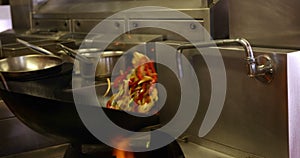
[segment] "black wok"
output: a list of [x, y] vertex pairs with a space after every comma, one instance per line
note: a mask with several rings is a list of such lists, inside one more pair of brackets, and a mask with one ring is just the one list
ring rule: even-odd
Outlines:
[[[79, 144], [92, 143], [100, 143], [86, 128], [79, 117], [73, 98], [72, 91], [69, 89], [48, 89], [52, 85], [40, 84], [35, 81], [26, 82], [12, 81], [8, 81], [7, 83], [10, 88], [10, 92], [3, 87], [0, 90], [0, 96], [10, 109], [16, 116], [20, 120], [29, 127], [43, 135], [67, 138], [70, 142]], [[147, 117], [137, 117], [122, 111], [102, 107], [88, 106], [87, 104], [86, 108], [90, 108], [93, 110], [100, 110], [97, 108], [102, 108], [106, 114], [114, 123], [123, 128], [133, 131], [137, 131], [145, 127], [158, 124], [159, 122], [159, 115], [154, 115]], [[107, 89], [107, 85], [103, 84], [95, 88], [103, 92]], [[23, 86], [23, 90], [14, 89], [19, 86], [21, 85]], [[36, 87], [38, 86], [41, 88], [34, 88], [35, 92], [31, 91], [32, 87]], [[100, 124], [101, 124], [101, 120], [94, 120]], [[26, 89], [30, 91], [26, 92]]]
[[[65, 68], [64, 64], [58, 63], [52, 67], [56, 68], [60, 67], [62, 70], [54, 75], [27, 81], [15, 80], [10, 80], [4, 81], [11, 75], [12, 78], [16, 77], [20, 78], [24, 78], [27, 74], [29, 72], [29, 78], [34, 76], [33, 72], [41, 71], [47, 73], [49, 73], [50, 68], [46, 67], [29, 71], [23, 72], [16, 69], [12, 71], [7, 71], [10, 69], [3, 69], [0, 74], [3, 85], [0, 89], [0, 96], [17, 118], [29, 127], [42, 134], [47, 135], [66, 138], [73, 143], [81, 144], [90, 143], [100, 143], [86, 128], [79, 117], [73, 98], [72, 89], [60, 85], [56, 85], [55, 80], [61, 83], [62, 78], [67, 79], [62, 82], [65, 83], [70, 84], [70, 79], [73, 77], [71, 71], [65, 71], [68, 73], [62, 73]], [[147, 117], [139, 117], [125, 113], [127, 112], [112, 109], [108, 109], [104, 107], [100, 107], [85, 105], [86, 108], [90, 110], [98, 110], [102, 108], [108, 117], [116, 124], [125, 129], [133, 131], [138, 131], [145, 127], [155, 125], [159, 123], [158, 115], [154, 115]], [[103, 86], [91, 87], [96, 88], [104, 93], [107, 91], [107, 85], [101, 84]], [[43, 58], [49, 57], [57, 59], [56, 57], [51, 55], [42, 55]], [[100, 123], [101, 125], [101, 120], [94, 120]], [[28, 61], [26, 65], [31, 64]]]

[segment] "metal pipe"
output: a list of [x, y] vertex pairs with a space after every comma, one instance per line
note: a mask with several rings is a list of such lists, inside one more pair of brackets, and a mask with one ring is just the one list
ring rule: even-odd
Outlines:
[[205, 42], [190, 44], [180, 45], [182, 46], [177, 47], [177, 53], [178, 51], [177, 57], [177, 61], [179, 73], [179, 78], [183, 77], [182, 67], [181, 56], [182, 52], [184, 49], [201, 48], [213, 46], [219, 46], [233, 44], [240, 44], [244, 49], [246, 53], [246, 58], [248, 66], [248, 73], [249, 77], [255, 77], [257, 68], [256, 62], [251, 45], [250, 44], [246, 39], [240, 38], [236, 38], [238, 39], [231, 39], [217, 40], [213, 41]]

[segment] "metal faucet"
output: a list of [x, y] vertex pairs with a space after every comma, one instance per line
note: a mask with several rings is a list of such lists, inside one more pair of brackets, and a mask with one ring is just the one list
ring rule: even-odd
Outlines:
[[[177, 62], [179, 73], [179, 77], [181, 78], [183, 77], [182, 66], [181, 56], [184, 49], [201, 48], [213, 46], [219, 46], [231, 44], [240, 44], [244, 49], [246, 53], [246, 57], [245, 60], [247, 61], [248, 67], [248, 76], [252, 78], [255, 77], [260, 77], [259, 81], [260, 80], [267, 83], [271, 82], [273, 74], [273, 67], [271, 58], [265, 55], [264, 56], [260, 56], [258, 57], [263, 58], [267, 61], [268, 61], [267, 65], [262, 64], [258, 65], [260, 63], [257, 63], [256, 59], [254, 56], [252, 48], [249, 42], [245, 39], [241, 38], [236, 38], [238, 39], [228, 39], [211, 41], [192, 44], [188, 44], [180, 45], [177, 49]], [[267, 76], [261, 79], [261, 77], [266, 75], [269, 75]]]

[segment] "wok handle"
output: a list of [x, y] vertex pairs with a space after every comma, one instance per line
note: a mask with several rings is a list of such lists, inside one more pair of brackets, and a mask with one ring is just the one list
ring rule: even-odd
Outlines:
[[0, 77], [3, 85], [5, 89], [5, 90], [10, 91], [10, 90], [8, 86], [5, 78], [1, 72], [0, 73]]

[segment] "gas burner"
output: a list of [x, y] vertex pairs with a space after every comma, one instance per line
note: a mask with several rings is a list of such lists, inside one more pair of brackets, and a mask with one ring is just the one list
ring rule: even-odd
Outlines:
[[123, 151], [108, 147], [109, 146], [103, 145], [78, 145], [70, 144], [65, 152], [64, 157], [62, 158], [151, 158], [155, 157], [174, 158], [184, 158], [184, 155], [179, 145], [176, 141], [174, 141], [168, 145], [159, 149], [153, 150], [154, 151], [142, 152], [131, 152]]
[[134, 153], [132, 152], [127, 152], [108, 147], [109, 146], [103, 145], [93, 144], [93, 145], [63, 144], [49, 147], [24, 153], [2, 157], [3, 158], [30, 158], [34, 157], [45, 158], [151, 158], [155, 157], [174, 158], [184, 158], [184, 155], [177, 142], [176, 141], [162, 148], [147, 152], [138, 152]]

